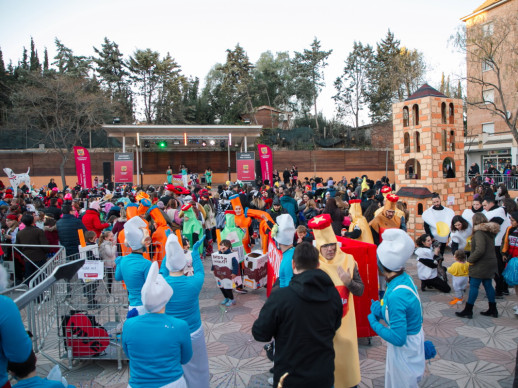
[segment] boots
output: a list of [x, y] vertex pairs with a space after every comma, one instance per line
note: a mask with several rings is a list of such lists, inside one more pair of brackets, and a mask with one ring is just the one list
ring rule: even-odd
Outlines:
[[470, 320], [473, 316], [473, 304], [467, 303], [466, 304], [464, 310], [460, 312], [455, 312], [456, 316], [464, 318], [469, 318]]
[[482, 315], [487, 316], [491, 316], [495, 318], [499, 317], [498, 316], [498, 313], [496, 305], [496, 302], [489, 302], [489, 308], [487, 311], [483, 311], [479, 313]]

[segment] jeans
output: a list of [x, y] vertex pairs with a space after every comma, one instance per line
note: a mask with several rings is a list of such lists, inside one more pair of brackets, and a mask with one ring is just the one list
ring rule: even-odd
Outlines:
[[495, 291], [492, 284], [492, 279], [484, 279], [474, 278], [470, 277], [469, 283], [470, 283], [469, 295], [467, 303], [471, 304], [473, 305], [477, 298], [480, 285], [482, 283], [486, 292], [486, 294], [490, 303], [495, 303]]

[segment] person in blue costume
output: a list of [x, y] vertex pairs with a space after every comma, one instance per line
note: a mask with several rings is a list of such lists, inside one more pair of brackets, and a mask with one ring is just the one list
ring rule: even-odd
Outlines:
[[[32, 344], [31, 340], [27, 334], [18, 309], [14, 302], [7, 296], [0, 295], [0, 344], [1, 348], [0, 353], [0, 387], [8, 387], [9, 382], [7, 372], [7, 366], [8, 362], [24, 363], [32, 353]], [[0, 265], [0, 292], [8, 287], [8, 279], [6, 271], [4, 267]]]
[[199, 248], [205, 238], [204, 234], [194, 245], [191, 254], [194, 273], [192, 276], [185, 276], [184, 269], [187, 264], [187, 259], [176, 235], [172, 232], [168, 237], [166, 244], [166, 258], [162, 263], [162, 268], [165, 266], [169, 272], [169, 276], [165, 277], [166, 281], [174, 290], [174, 294], [166, 306], [166, 314], [186, 321], [188, 325], [193, 349], [193, 355], [191, 361], [182, 367], [188, 388], [208, 388], [210, 379], [209, 372], [208, 357], [199, 306], [199, 297], [205, 277], [203, 266], [199, 252]]
[[151, 262], [142, 255], [151, 242], [145, 222], [139, 217], [135, 216], [125, 223], [124, 227], [125, 239], [125, 243], [133, 251], [129, 255], [118, 257], [116, 261], [115, 279], [118, 281], [124, 281], [128, 290], [129, 312], [135, 307], [140, 314], [146, 313], [145, 312], [141, 298], [141, 290], [148, 274]]
[[[405, 264], [412, 254], [414, 249], [414, 244], [411, 238], [401, 229], [386, 229], [382, 235], [383, 242], [377, 247], [378, 268], [387, 281], [387, 287], [384, 297], [381, 301], [372, 301], [371, 312], [368, 316], [369, 323], [374, 331], [387, 342], [385, 388], [417, 388], [425, 370], [425, 359], [422, 308], [416, 287], [411, 278], [405, 271]], [[386, 326], [379, 322], [385, 320]]]
[[279, 286], [282, 288], [288, 286], [293, 276], [292, 260], [295, 248], [293, 246], [293, 241], [295, 233], [295, 226], [292, 217], [288, 214], [283, 214], [277, 217], [276, 222], [277, 225], [272, 229], [272, 236], [279, 246], [282, 253], [282, 258], [279, 270]]
[[187, 323], [184, 321], [165, 314], [165, 306], [173, 294], [173, 289], [159, 273], [158, 263], [153, 261], [142, 290], [142, 301], [147, 313], [126, 320], [123, 327], [122, 338], [123, 349], [129, 359], [130, 377], [128, 386], [135, 388], [157, 387], [180, 388], [186, 388], [187, 384], [183, 375], [182, 365], [186, 364], [192, 357], [192, 346]]
[[43, 378], [36, 375], [36, 365], [37, 359], [33, 350], [28, 359], [24, 362], [20, 363], [8, 362], [8, 370], [18, 382], [13, 386], [19, 388], [75, 388], [75, 386], [68, 384], [61, 376], [61, 372], [59, 371], [55, 379], [49, 377]]

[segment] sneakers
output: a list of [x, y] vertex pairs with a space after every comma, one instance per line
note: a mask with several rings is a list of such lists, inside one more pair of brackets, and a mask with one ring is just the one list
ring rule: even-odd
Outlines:
[[517, 305], [513, 307], [514, 313], [516, 315], [518, 315], [518, 305]]
[[462, 304], [463, 299], [459, 298], [455, 298], [449, 302], [450, 305], [461, 304]]
[[225, 306], [229, 307], [235, 305], [236, 303], [236, 301], [235, 300], [231, 300], [229, 299], [225, 304]]
[[496, 293], [495, 295], [495, 299], [504, 299], [503, 293]]
[[230, 300], [227, 298], [226, 298], [219, 304], [224, 305]]

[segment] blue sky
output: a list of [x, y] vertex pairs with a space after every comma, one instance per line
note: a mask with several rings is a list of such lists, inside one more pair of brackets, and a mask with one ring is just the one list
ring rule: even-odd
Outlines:
[[11, 60], [16, 63], [21, 57], [22, 47], [30, 48], [30, 36], [34, 38], [41, 59], [46, 46], [52, 58], [55, 52], [54, 37], [58, 38], [77, 55], [94, 55], [93, 46], [100, 47], [105, 36], [119, 44], [121, 50], [127, 57], [137, 49], [149, 48], [164, 54], [169, 51], [181, 66], [185, 75], [198, 76], [202, 81], [215, 62], [225, 62], [226, 48], [234, 48], [237, 42], [246, 50], [251, 61], [255, 62], [263, 51], [301, 51], [309, 46], [316, 35], [325, 50], [333, 49], [325, 75], [327, 86], [319, 98], [318, 104], [329, 119], [334, 115], [334, 104], [331, 98], [334, 93], [333, 82], [342, 72], [343, 64], [355, 40], [374, 45], [391, 30], [404, 46], [422, 51], [429, 69], [427, 81], [434, 86], [439, 84], [442, 70], [454, 78], [462, 75], [465, 70], [464, 58], [448, 43], [449, 38], [462, 23], [459, 19], [468, 14], [481, 4], [483, 0], [373, 0], [369, 1], [331, 0], [320, 1], [294, 0], [252, 2], [245, 0], [201, 0], [177, 1], [149, 0], [145, 2], [133, 0], [90, 0], [86, 1], [62, 0], [34, 0], [14, 1], [0, 0], [0, 44], [6, 64]]

